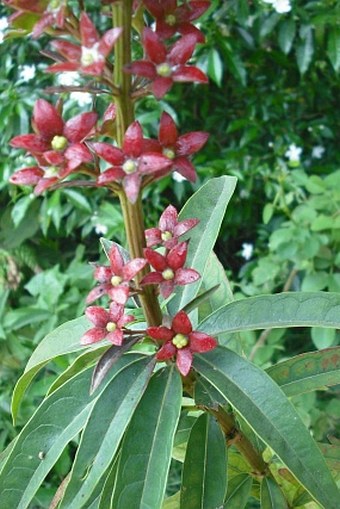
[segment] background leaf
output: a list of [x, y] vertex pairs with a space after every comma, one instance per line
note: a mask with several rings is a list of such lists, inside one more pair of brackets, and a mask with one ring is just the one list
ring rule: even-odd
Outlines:
[[264, 477], [261, 483], [261, 509], [288, 509], [288, 505], [282, 492], [280, 488], [276, 482], [272, 478]]

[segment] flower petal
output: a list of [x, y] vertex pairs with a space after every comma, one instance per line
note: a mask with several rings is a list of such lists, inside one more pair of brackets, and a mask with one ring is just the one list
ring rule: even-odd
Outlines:
[[30, 168], [25, 168], [15, 172], [10, 178], [9, 182], [16, 185], [36, 185], [39, 181], [43, 177], [44, 173], [42, 169], [38, 167], [28, 167]]
[[74, 44], [62, 39], [60, 39], [51, 41], [51, 46], [72, 63], [75, 63], [79, 64], [81, 57], [81, 50], [80, 46]]
[[167, 55], [167, 51], [165, 45], [161, 41], [157, 34], [149, 28], [145, 28], [143, 32], [143, 46], [150, 60], [156, 64], [160, 64], [165, 62]]
[[159, 134], [159, 139], [160, 143], [164, 146], [175, 146], [178, 136], [176, 125], [172, 117], [167, 113], [163, 112], [161, 116]]
[[143, 148], [143, 137], [142, 128], [137, 120], [130, 125], [126, 131], [123, 144], [123, 150], [126, 155], [133, 157], [139, 157], [142, 152]]
[[143, 3], [152, 16], [156, 18], [163, 17], [164, 15], [164, 8], [161, 3], [157, 0], [143, 0]]
[[173, 84], [173, 79], [170, 77], [161, 77], [159, 76], [153, 81], [152, 86], [152, 91], [156, 98], [160, 99], [169, 91]]
[[21, 135], [15, 137], [10, 141], [10, 145], [15, 148], [21, 148], [26, 150], [32, 153], [42, 153], [45, 151], [50, 149], [50, 143], [42, 139], [41, 137], [34, 134], [27, 134]]
[[173, 170], [176, 171], [191, 182], [195, 182], [197, 178], [197, 176], [195, 168], [193, 164], [186, 157], [182, 156], [183, 157], [177, 157], [173, 162]]
[[41, 137], [49, 142], [53, 137], [53, 136], [62, 134], [64, 125], [63, 119], [62, 118], [55, 107], [45, 100], [43, 99], [38, 99], [35, 103], [33, 111], [33, 117], [32, 122], [38, 131]]
[[156, 354], [156, 359], [160, 361], [166, 360], [176, 355], [177, 348], [170, 342], [166, 342], [160, 349]]
[[98, 266], [95, 268], [94, 275], [94, 279], [95, 279], [101, 283], [105, 283], [109, 282], [112, 276], [112, 271], [110, 267], [104, 266]]
[[159, 228], [152, 228], [145, 230], [145, 235], [147, 247], [151, 247], [156, 245], [162, 242], [161, 236], [161, 232]]
[[139, 194], [141, 182], [141, 177], [136, 173], [131, 175], [126, 176], [123, 180], [123, 187], [125, 192], [128, 199], [132, 204], [136, 202]]
[[123, 332], [119, 329], [114, 330], [116, 331], [107, 334], [106, 339], [110, 341], [113, 344], [119, 346], [121, 346], [123, 342]]
[[115, 323], [119, 321], [123, 315], [124, 313], [124, 306], [119, 304], [115, 302], [111, 302], [110, 305], [109, 317], [110, 321], [115, 322]]
[[194, 352], [202, 353], [213, 349], [217, 346], [218, 343], [217, 343], [216, 339], [204, 333], [203, 333], [195, 331], [190, 334], [189, 338], [190, 342], [190, 349]]
[[80, 20], [80, 24], [81, 42], [83, 46], [88, 47], [92, 47], [95, 43], [99, 41], [99, 36], [97, 31], [94, 25], [88, 15], [84, 12], [82, 12]]
[[183, 23], [185, 22], [178, 24], [178, 32], [183, 35], [191, 35], [195, 37], [197, 43], [204, 43], [205, 41], [205, 37], [203, 33], [195, 26], [190, 23]]
[[197, 41], [195, 35], [185, 35], [179, 39], [172, 47], [168, 56], [168, 60], [173, 64], [180, 65], [184, 65], [189, 59], [191, 57], [196, 45]]
[[107, 57], [115, 43], [120, 36], [122, 32], [122, 28], [118, 27], [116, 27], [105, 32], [99, 44], [99, 52], [105, 57]]
[[80, 67], [80, 64], [72, 62], [62, 62], [64, 63], [60, 63], [54, 64], [46, 68], [46, 72], [54, 73], [61, 72], [78, 71]]
[[183, 8], [184, 6], [179, 7], [177, 10], [177, 16], [180, 21], [192, 21], [197, 19], [204, 14], [204, 12], [211, 6], [210, 1], [206, 0], [197, 1], [189, 1], [185, 10]]
[[155, 78], [156, 76], [156, 72], [155, 65], [152, 63], [148, 61], [144, 60], [140, 60], [138, 61], [132, 62], [132, 63], [124, 67], [125, 72], [132, 74], [136, 74], [136, 75], [151, 79], [151, 80]]
[[67, 148], [64, 155], [68, 162], [67, 169], [71, 171], [81, 165], [82, 163], [91, 162], [93, 158], [91, 153], [88, 148], [84, 145], [80, 143], [74, 143]]
[[107, 333], [108, 332], [104, 329], [98, 328], [93, 328], [88, 331], [81, 337], [80, 342], [82, 345], [86, 345], [98, 342], [102, 340], [106, 337]]
[[168, 263], [165, 257], [159, 253], [149, 248], [145, 248], [144, 251], [144, 255], [147, 260], [151, 266], [155, 268], [158, 271], [163, 271], [168, 267]]
[[182, 334], [187, 335], [192, 332], [192, 325], [190, 320], [187, 314], [182, 310], [177, 313], [173, 319], [172, 324], [172, 328], [176, 334]]
[[34, 190], [34, 194], [37, 195], [41, 194], [42, 193], [47, 189], [51, 187], [60, 180], [56, 177], [53, 178], [44, 178], [40, 179], [36, 186]]
[[163, 282], [163, 278], [161, 274], [158, 272], [150, 272], [150, 273], [143, 277], [143, 278], [140, 283], [143, 287], [143, 285], [154, 284], [159, 284]]
[[193, 218], [191, 219], [187, 219], [180, 222], [175, 226], [174, 231], [175, 236], [179, 237], [194, 227], [199, 223], [198, 219]]
[[197, 281], [201, 277], [200, 275], [196, 270], [192, 269], [185, 269], [181, 268], [176, 271], [174, 282], [178, 285], [184, 285], [193, 283]]
[[159, 226], [160, 228], [163, 232], [168, 231], [172, 233], [173, 233], [177, 223], [178, 218], [178, 214], [176, 209], [173, 205], [169, 205], [163, 212], [161, 216], [160, 215]]
[[109, 257], [111, 269], [113, 274], [120, 276], [122, 275], [122, 269], [124, 265], [124, 261], [119, 249], [115, 244], [113, 244], [109, 252]]
[[187, 242], [181, 242], [176, 246], [167, 254], [166, 259], [168, 265], [171, 269], [176, 270], [180, 268], [184, 265], [186, 258], [188, 245], [187, 247]]
[[147, 260], [146, 260], [142, 258], [135, 258], [129, 262], [123, 267], [122, 272], [123, 279], [126, 281], [129, 281], [135, 277], [137, 273], [141, 271], [145, 266], [147, 264]]
[[44, 151], [43, 157], [46, 162], [50, 165], [55, 166], [60, 166], [64, 164], [65, 162], [64, 153], [53, 150], [49, 150], [45, 152]]
[[88, 112], [77, 115], [66, 122], [63, 133], [66, 138], [72, 143], [80, 143], [88, 136], [95, 125], [97, 121], [98, 115], [93, 112]]
[[186, 66], [180, 65], [177, 70], [173, 72], [172, 77], [173, 81], [178, 82], [191, 82], [208, 83], [208, 78], [205, 73], [196, 67], [192, 66]]
[[176, 144], [176, 153], [180, 156], [187, 156], [195, 153], [200, 150], [207, 141], [209, 137], [209, 133], [204, 132], [200, 131], [188, 133], [179, 137]]
[[109, 288], [109, 285], [105, 284], [101, 284], [92, 289], [89, 293], [86, 299], [86, 304], [90, 304], [99, 298], [106, 294]]
[[85, 314], [87, 317], [96, 327], [105, 328], [110, 319], [109, 314], [104, 308], [97, 306], [90, 306], [85, 310]]
[[108, 294], [110, 298], [111, 299], [118, 304], [124, 306], [126, 303], [129, 297], [129, 290], [128, 286], [125, 286], [121, 285], [116, 287], [112, 287], [108, 290]]
[[141, 174], [151, 174], [158, 171], [163, 170], [172, 167], [173, 161], [166, 157], [158, 153], [145, 153], [140, 156], [138, 163], [138, 169]]
[[163, 281], [160, 285], [160, 292], [164, 299], [168, 298], [173, 292], [174, 290], [174, 280], [169, 280], [171, 281]]
[[176, 360], [176, 364], [178, 368], [178, 369], [183, 376], [187, 376], [191, 368], [192, 363], [193, 359], [193, 356], [191, 351], [190, 348], [184, 348], [177, 351]]
[[124, 161], [124, 155], [121, 149], [115, 147], [107, 143], [101, 142], [90, 143], [91, 148], [95, 151], [97, 155], [106, 161], [115, 166], [120, 166]]
[[119, 181], [123, 178], [124, 178], [125, 174], [121, 168], [116, 168], [112, 167], [107, 170], [100, 175], [99, 176], [97, 180], [98, 185], [105, 185], [115, 181]]
[[154, 339], [161, 341], [171, 341], [175, 334], [172, 330], [164, 326], [152, 326], [154, 327], [149, 327], [147, 330], [147, 334]]

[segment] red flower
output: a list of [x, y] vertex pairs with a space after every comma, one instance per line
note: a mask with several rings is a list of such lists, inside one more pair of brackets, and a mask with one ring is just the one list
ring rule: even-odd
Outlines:
[[191, 22], [199, 18], [210, 6], [210, 1], [190, 1], [178, 7], [177, 4], [177, 0], [143, 0], [144, 5], [156, 20], [156, 31], [158, 35], [164, 39], [170, 38], [178, 32], [184, 35], [190, 34], [195, 36], [197, 42], [204, 42], [204, 36]]
[[41, 16], [33, 28], [32, 35], [35, 38], [39, 37], [47, 27], [56, 24], [58, 28], [63, 28], [66, 9], [66, 0], [42, 0], [38, 1], [34, 0], [5, 0], [5, 3], [19, 12], [10, 17], [10, 20], [17, 20], [22, 17], [22, 18], [27, 17], [27, 12], [39, 15]]
[[187, 219], [179, 222], [177, 210], [171, 205], [169, 205], [162, 214], [159, 221], [159, 228], [153, 228], [145, 230], [145, 235], [148, 247], [151, 247], [160, 244], [164, 245], [167, 249], [171, 249], [178, 244], [178, 238], [198, 224], [199, 220], [197, 219]]
[[38, 195], [40, 194], [70, 174], [74, 170], [69, 170], [63, 166], [59, 167], [51, 165], [46, 167], [46, 165], [41, 167], [39, 166], [27, 167], [15, 172], [9, 179], [10, 183], [17, 185], [26, 185], [35, 186], [34, 194]]
[[118, 304], [124, 305], [128, 299], [130, 290], [129, 283], [146, 264], [146, 260], [141, 258], [137, 258], [125, 263], [123, 258], [117, 246], [113, 244], [109, 252], [110, 266], [99, 266], [95, 268], [94, 278], [101, 283], [90, 292], [86, 300], [88, 304], [99, 298], [104, 294], [108, 294], [110, 298]]
[[57, 63], [47, 68], [47, 71], [53, 72], [66, 71], [80, 71], [86, 74], [98, 76], [103, 72], [105, 65], [105, 61], [116, 41], [122, 32], [122, 28], [114, 28], [109, 30], [100, 38], [94, 25], [85, 12], [82, 12], [80, 20], [80, 24], [81, 46], [69, 42], [65, 40], [55, 40], [51, 43], [54, 49], [58, 51], [67, 61], [61, 63]]
[[196, 270], [183, 268], [187, 254], [187, 242], [183, 242], [178, 244], [174, 247], [164, 256], [149, 248], [144, 249], [144, 253], [145, 257], [149, 263], [155, 270], [144, 277], [141, 282], [142, 285], [153, 284], [160, 284], [160, 291], [163, 297], [166, 298], [173, 292], [175, 285], [184, 285], [192, 283], [196, 281], [200, 278], [200, 274]]
[[110, 304], [109, 312], [100, 307], [94, 306], [88, 307], [85, 312], [86, 316], [91, 320], [95, 327], [87, 331], [80, 340], [83, 345], [86, 345], [98, 342], [104, 339], [108, 340], [114, 344], [120, 346], [123, 341], [123, 332], [122, 328], [128, 323], [136, 319], [131, 315], [125, 315], [123, 306], [121, 306], [114, 302]]
[[157, 99], [161, 99], [172, 86], [173, 82], [196, 82], [207, 83], [209, 78], [198, 68], [191, 66], [186, 66], [185, 64], [191, 56], [197, 42], [196, 36], [192, 35], [185, 35], [172, 46], [169, 53], [158, 35], [149, 28], [145, 28], [143, 34], [143, 43], [148, 59], [133, 62], [125, 68], [126, 71], [136, 75], [148, 78], [152, 81], [152, 91]]
[[180, 372], [184, 377], [188, 374], [191, 368], [194, 352], [201, 353], [214, 349], [217, 345], [216, 339], [204, 333], [196, 331], [192, 331], [192, 325], [187, 314], [183, 311], [179, 311], [173, 319], [171, 329], [164, 326], [154, 327], [149, 327], [147, 330], [148, 335], [154, 339], [165, 342], [163, 346], [157, 351], [156, 357], [160, 362], [176, 356], [176, 363]]
[[128, 128], [124, 136], [123, 150], [106, 143], [93, 143], [92, 146], [97, 154], [113, 166], [101, 174], [98, 178], [98, 184], [105, 185], [114, 181], [121, 181], [127, 196], [130, 202], [134, 203], [138, 196], [143, 175], [154, 173], [169, 167], [173, 163], [166, 157], [158, 153], [144, 152], [144, 142], [142, 130], [139, 123], [135, 120]]
[[66, 165], [68, 170], [73, 170], [83, 163], [92, 161], [92, 154], [83, 142], [90, 134], [97, 121], [97, 114], [93, 112], [82, 113], [72, 118], [65, 123], [57, 110], [54, 106], [43, 99], [38, 99], [35, 104], [33, 112], [32, 125], [37, 134], [32, 134], [20, 135], [13, 138], [10, 143], [12, 147], [24, 149], [35, 156], [41, 156], [39, 162], [49, 165], [57, 166]]
[[176, 171], [182, 175], [190, 181], [194, 182], [197, 176], [196, 171], [190, 160], [190, 156], [200, 150], [206, 142], [210, 134], [202, 131], [191, 132], [180, 136], [178, 134], [175, 122], [168, 113], [163, 112], [161, 118], [158, 138], [159, 144], [153, 140], [145, 140], [144, 144], [145, 150], [150, 150], [162, 152], [167, 157], [172, 160], [172, 165], [171, 170]]

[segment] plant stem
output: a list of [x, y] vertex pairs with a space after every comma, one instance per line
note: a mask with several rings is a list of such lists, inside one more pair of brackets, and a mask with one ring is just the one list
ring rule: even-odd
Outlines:
[[[124, 136], [126, 131], [129, 126], [134, 120], [134, 107], [131, 95], [131, 78], [130, 74], [124, 72], [124, 67], [131, 62], [131, 32], [132, 10], [132, 0], [117, 0], [112, 7], [113, 27], [123, 27], [122, 34], [115, 43], [115, 60], [113, 80], [115, 89], [119, 92], [114, 98], [117, 109], [116, 128], [117, 136], [117, 142], [119, 146], [123, 146]], [[135, 203], [131, 203], [127, 198], [123, 189], [118, 193], [120, 200], [123, 216], [128, 244], [131, 258], [143, 257], [143, 249], [145, 246], [143, 210], [140, 195]], [[162, 320], [162, 315], [158, 300], [155, 293], [154, 287], [147, 286], [139, 296], [148, 325], [160, 325]], [[137, 275], [137, 284], [149, 270], [145, 269]]]

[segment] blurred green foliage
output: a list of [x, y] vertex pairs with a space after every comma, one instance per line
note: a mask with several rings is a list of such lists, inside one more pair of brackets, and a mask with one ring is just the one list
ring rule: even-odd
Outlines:
[[[176, 85], [161, 103], [149, 96], [138, 104], [137, 115], [147, 135], [157, 135], [160, 112], [166, 109], [178, 122], [180, 133], [202, 129], [210, 133], [209, 142], [195, 159], [199, 177], [194, 185], [167, 177], [145, 191], [144, 207], [148, 226], [155, 224], [164, 205], [171, 202], [180, 208], [186, 198], [203, 183], [213, 176], [228, 174], [237, 176], [239, 180], [216, 250], [230, 277], [236, 297], [286, 290], [321, 290], [340, 291], [340, 180], [336, 101], [339, 83], [340, 55], [340, 1], [294, 0], [290, 13], [280, 14], [260, 0], [212, 0], [212, 6], [199, 22], [207, 40], [195, 54], [196, 64], [208, 73], [211, 81], [209, 86]], [[0, 45], [0, 126], [1, 134], [0, 179], [0, 449], [14, 437], [9, 408], [13, 386], [33, 348], [44, 335], [64, 321], [82, 315], [86, 294], [92, 285], [90, 261], [97, 261], [101, 255], [98, 239], [102, 235], [124, 244], [123, 224], [118, 204], [105, 190], [69, 189], [34, 197], [30, 189], [17, 188], [7, 183], [12, 172], [33, 162], [20, 151], [11, 149], [7, 143], [15, 135], [30, 132], [30, 117], [35, 100], [40, 97], [51, 98], [43, 89], [60, 83], [58, 78], [43, 72], [50, 60], [39, 52], [46, 49], [48, 37], [38, 39], [18, 38], [3, 41]], [[268, 331], [265, 338], [253, 333], [242, 335], [244, 352], [264, 367], [295, 353], [332, 346], [338, 343], [339, 335], [335, 330], [314, 330], [287, 333], [283, 330]], [[334, 403], [339, 390], [335, 388], [320, 395], [309, 394], [293, 400], [317, 440], [336, 433], [339, 415]], [[107, 99], [75, 94], [62, 94], [66, 118], [94, 108], [103, 113]], [[64, 365], [61, 361], [52, 367], [48, 367], [23, 406], [19, 425], [26, 421], [51, 380]], [[63, 477], [68, 469], [69, 459], [67, 455], [59, 460], [60, 467], [53, 475]], [[48, 490], [38, 495], [37, 507], [45, 507], [49, 498]], [[97, 17], [96, 22], [106, 29], [110, 19]], [[0, 6], [0, 19], [9, 12]], [[97, 3], [87, 1], [89, 12]], [[79, 85], [87, 80], [79, 77]]]

